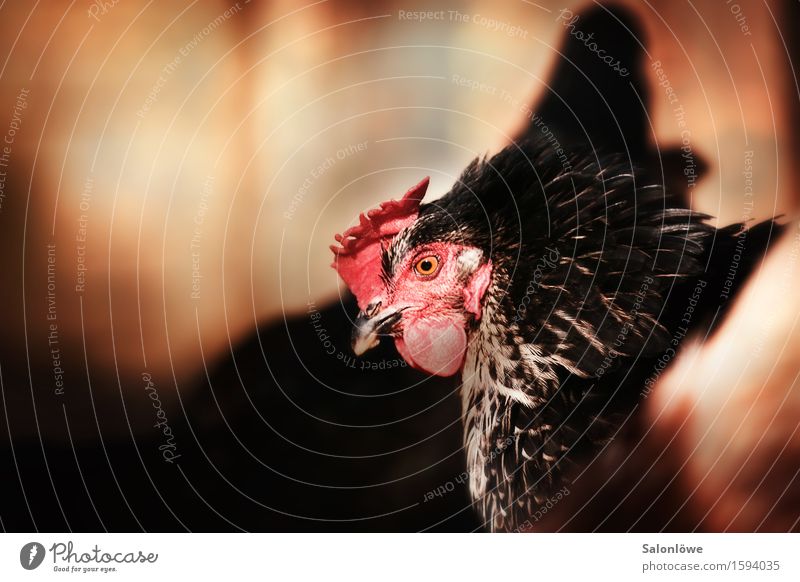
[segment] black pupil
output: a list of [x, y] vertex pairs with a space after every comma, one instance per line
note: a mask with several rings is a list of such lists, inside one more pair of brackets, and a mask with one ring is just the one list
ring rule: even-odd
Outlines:
[[422, 261], [421, 265], [421, 269], [423, 272], [427, 272], [432, 270], [433, 266], [432, 262], [427, 259]]

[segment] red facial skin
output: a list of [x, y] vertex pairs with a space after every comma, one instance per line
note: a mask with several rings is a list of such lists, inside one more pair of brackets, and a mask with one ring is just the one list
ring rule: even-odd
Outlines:
[[330, 247], [335, 257], [332, 267], [336, 269], [356, 297], [360, 308], [365, 309], [371, 299], [383, 290], [383, 284], [380, 273], [382, 248], [394, 236], [417, 219], [420, 204], [429, 184], [428, 176], [407, 191], [400, 201], [390, 200], [359, 216], [358, 224], [348, 229], [342, 234], [335, 237], [338, 244]]
[[[475, 270], [474, 265], [459, 263], [459, 258], [464, 252], [475, 254], [475, 250], [461, 245], [446, 243], [433, 243], [413, 250], [404, 260], [389, 288], [381, 298], [383, 309], [403, 309], [403, 314], [395, 338], [398, 351], [408, 363], [431, 374], [443, 376], [450, 376], [458, 372], [463, 364], [467, 344], [466, 331], [469, 318], [480, 319], [480, 303], [490, 279], [491, 263], [487, 263]], [[438, 259], [438, 267], [431, 275], [421, 275], [414, 268], [420, 260], [432, 256]]]
[[[471, 318], [480, 319], [483, 296], [491, 280], [491, 260], [481, 265], [482, 253], [478, 249], [447, 243], [433, 243], [413, 250], [406, 258], [387, 288], [381, 276], [381, 253], [390, 240], [417, 219], [420, 205], [429, 183], [427, 176], [407, 192], [400, 201], [391, 200], [359, 217], [359, 223], [336, 237], [337, 244], [331, 247], [335, 257], [333, 266], [355, 295], [362, 313], [359, 317], [366, 326], [360, 330], [361, 337], [353, 342], [357, 355], [378, 344], [378, 333], [368, 321], [381, 321], [379, 310], [394, 321], [392, 333], [400, 353], [409, 364], [431, 374], [449, 376], [458, 372], [463, 365], [467, 342], [466, 329]], [[428, 273], [418, 273], [414, 267], [420, 260], [432, 256], [438, 260], [438, 268]]]

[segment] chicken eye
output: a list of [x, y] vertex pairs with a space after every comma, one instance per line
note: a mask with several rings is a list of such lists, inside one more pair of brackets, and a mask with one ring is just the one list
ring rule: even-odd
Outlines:
[[439, 266], [439, 259], [435, 256], [427, 256], [416, 262], [414, 269], [417, 274], [421, 276], [427, 277], [435, 274]]

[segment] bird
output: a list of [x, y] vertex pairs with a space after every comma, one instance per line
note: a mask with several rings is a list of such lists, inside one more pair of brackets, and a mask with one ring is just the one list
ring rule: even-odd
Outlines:
[[[397, 200], [390, 200], [360, 216], [358, 224], [335, 237], [333, 266], [355, 296], [359, 307], [352, 334], [352, 348], [357, 356], [392, 338], [400, 355], [411, 366], [427, 374], [447, 377], [460, 374], [463, 441], [471, 497], [486, 527], [493, 531], [521, 531], [533, 514], [567, 486], [576, 469], [614, 439], [665, 362], [672, 359], [686, 336], [703, 328], [707, 334], [722, 316], [721, 291], [731, 292], [729, 256], [736, 244], [746, 238], [749, 249], [761, 251], [779, 227], [772, 219], [752, 226], [740, 222], [716, 229], [707, 215], [694, 211], [645, 172], [634, 169], [625, 157], [574, 146], [566, 154], [544, 139], [526, 139], [471, 162], [446, 194], [432, 202], [422, 203], [430, 181], [426, 177]], [[740, 281], [748, 267], [741, 261]]]

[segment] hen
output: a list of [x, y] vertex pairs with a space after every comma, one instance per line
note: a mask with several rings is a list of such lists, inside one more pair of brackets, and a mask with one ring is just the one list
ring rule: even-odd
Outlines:
[[382, 337], [393, 337], [399, 352], [410, 365], [429, 374], [448, 376], [461, 373], [462, 415], [470, 492], [487, 525], [494, 530], [516, 530], [569, 480], [570, 468], [605, 445], [675, 353], [685, 335], [719, 316], [720, 298], [733, 287], [729, 265], [712, 259], [726, 255], [745, 237], [751, 248], [761, 247], [775, 226], [770, 220], [745, 231], [743, 223], [716, 229], [707, 223], [708, 217], [685, 208], [658, 183], [630, 170], [630, 166], [586, 152], [561, 153], [544, 141], [528, 140], [508, 146], [490, 159], [473, 160], [450, 191], [435, 202], [423, 204], [428, 178], [409, 190], [400, 201], [390, 201], [360, 217], [360, 223], [336, 238], [334, 266], [356, 297], [361, 311], [355, 323], [352, 346], [357, 356], [377, 345]]

